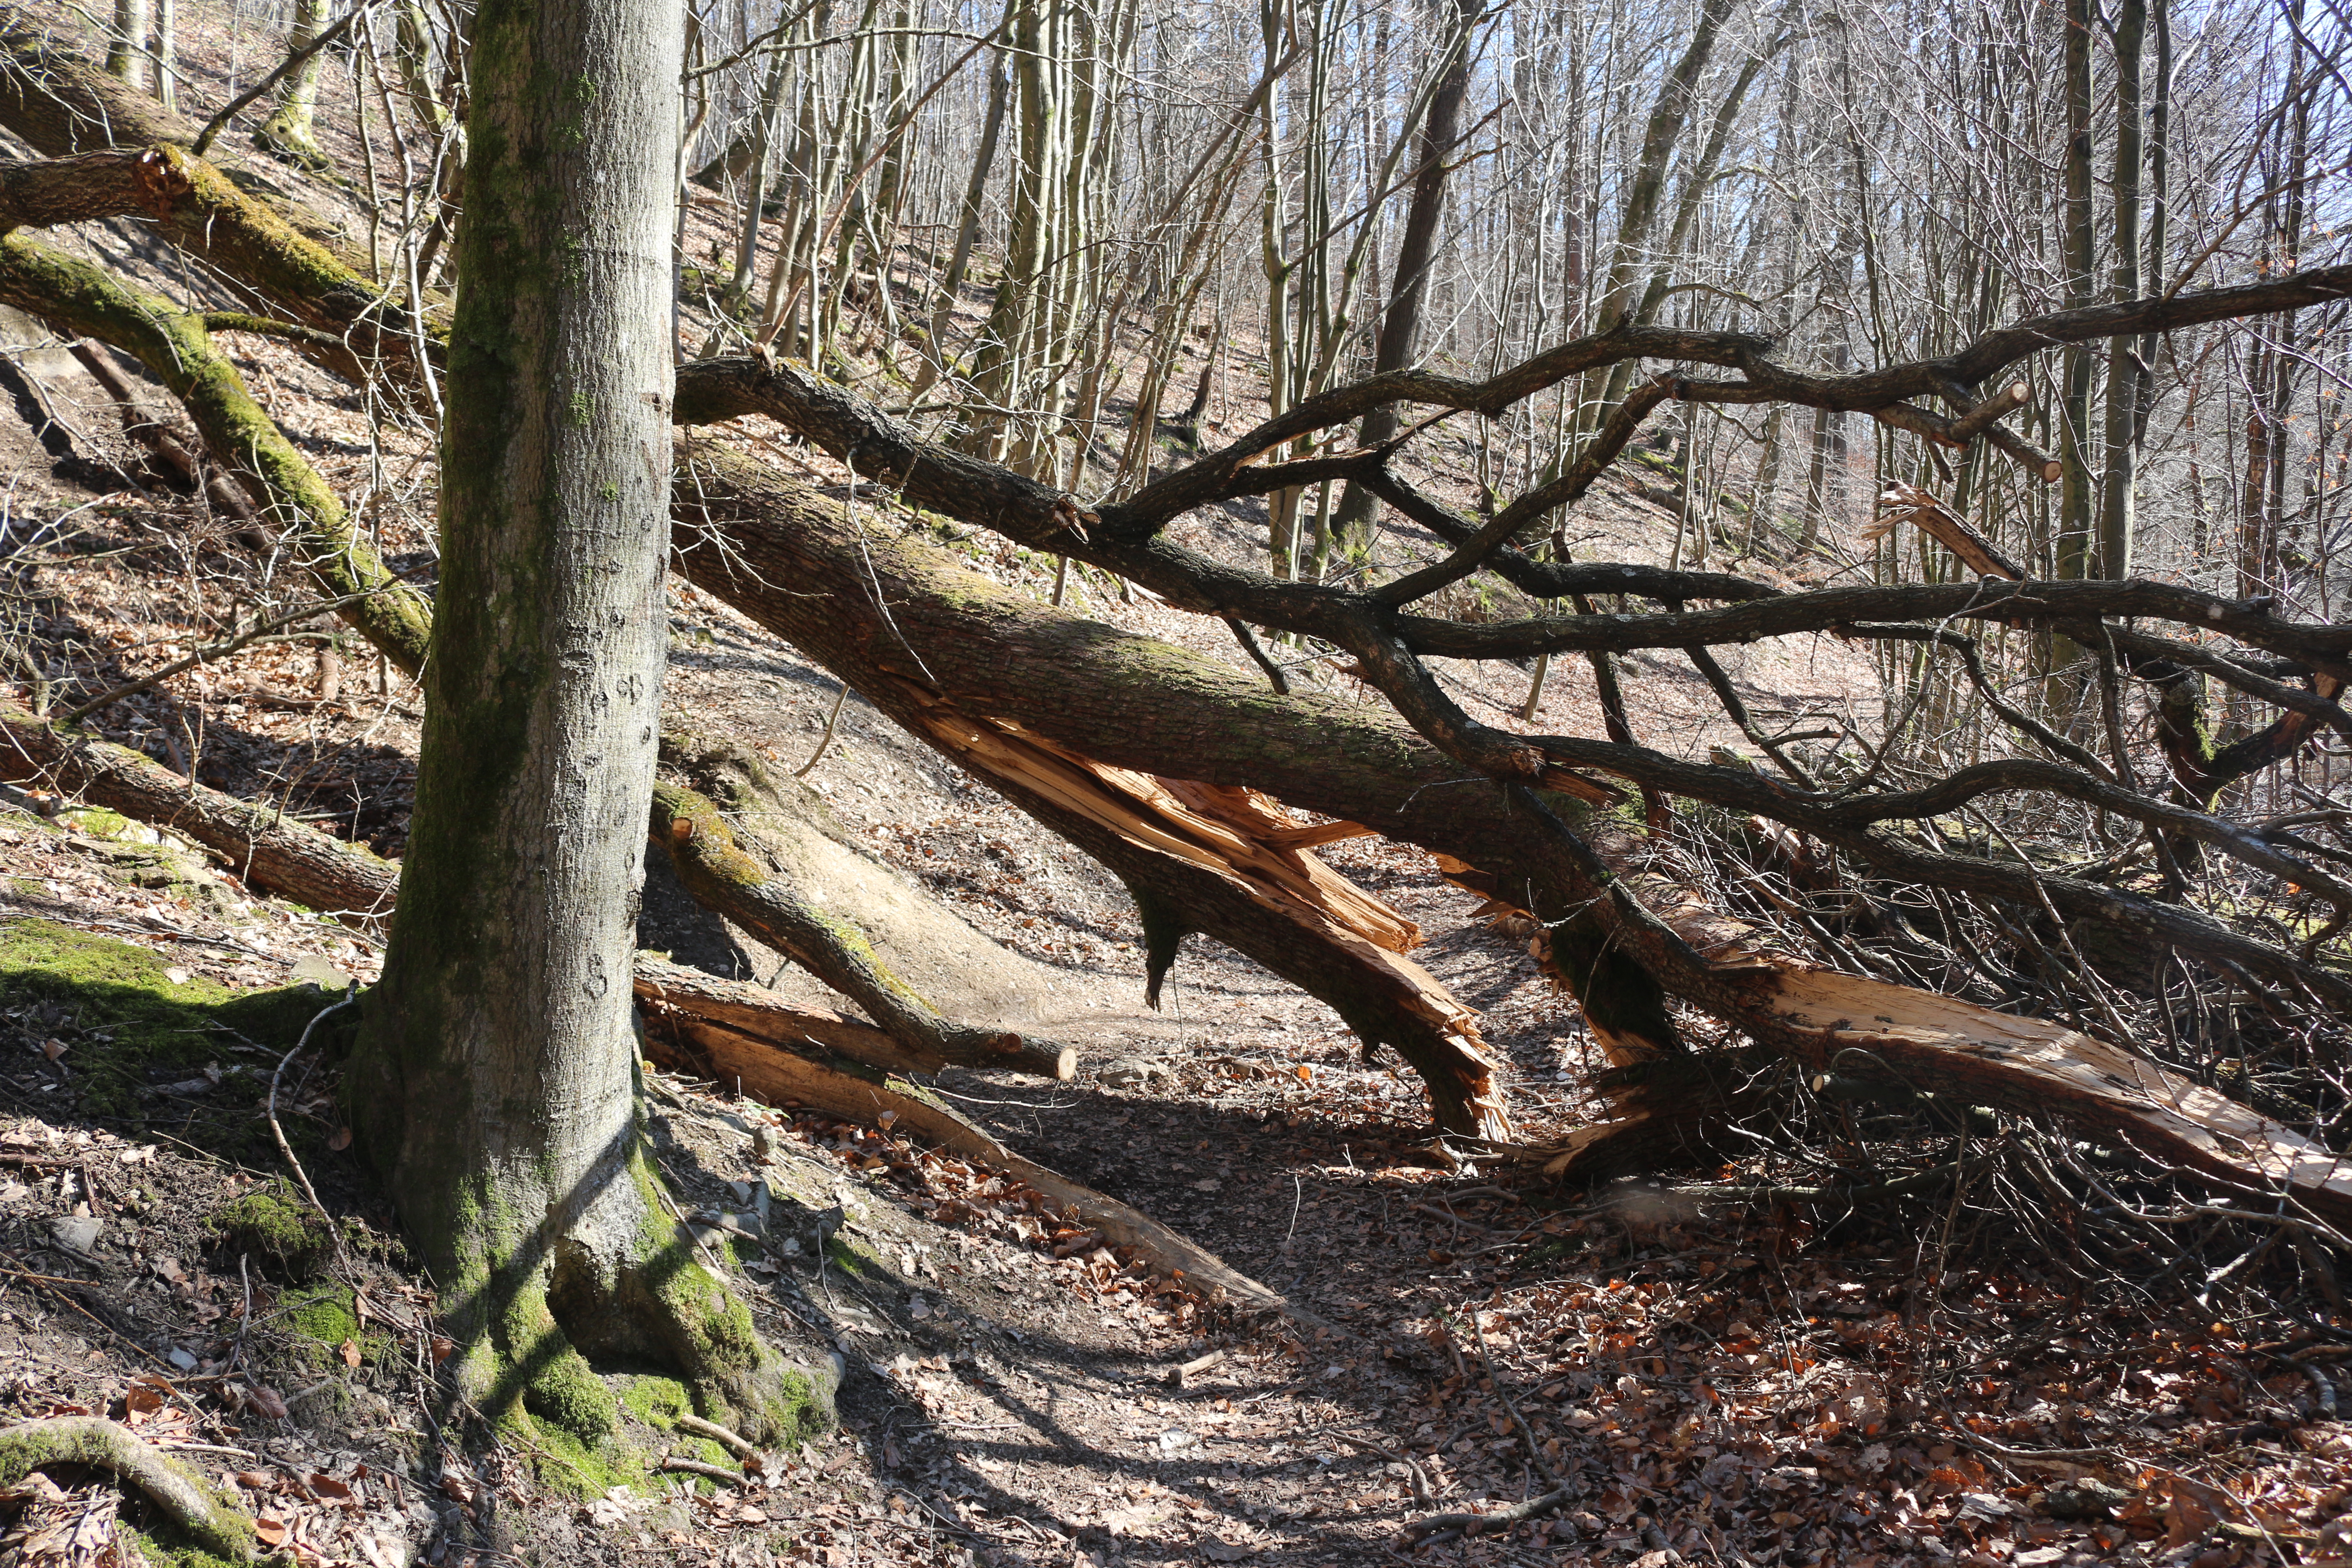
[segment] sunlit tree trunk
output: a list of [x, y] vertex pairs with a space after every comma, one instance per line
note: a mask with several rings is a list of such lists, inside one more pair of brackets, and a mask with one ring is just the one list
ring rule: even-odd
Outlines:
[[347, 1082], [353, 1121], [437, 1287], [458, 1348], [447, 1365], [457, 1395], [495, 1418], [599, 1443], [616, 1427], [615, 1401], [582, 1353], [650, 1357], [684, 1373], [711, 1413], [780, 1436], [807, 1418], [823, 1396], [761, 1344], [742, 1303], [704, 1268], [665, 1205], [638, 1119], [630, 979], [665, 656], [662, 604], [669, 477], [671, 224], [683, 20], [677, 0], [488, 0], [475, 19], [471, 132], [441, 468], [442, 561], [412, 834], [387, 960]]

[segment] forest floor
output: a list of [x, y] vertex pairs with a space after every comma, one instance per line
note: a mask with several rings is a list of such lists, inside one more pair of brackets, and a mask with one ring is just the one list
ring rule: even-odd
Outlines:
[[[1772, 1196], [1712, 1201], [1647, 1181], [1583, 1190], [1431, 1136], [1418, 1084], [1363, 1053], [1332, 1013], [1213, 941], [1189, 942], [1157, 1016], [1142, 1010], [1141, 931], [1118, 882], [849, 697], [824, 673], [683, 584], [674, 587], [669, 707], [677, 723], [801, 770], [871, 855], [1050, 974], [1087, 1026], [1079, 1076], [1066, 1085], [954, 1070], [939, 1087], [1012, 1148], [1160, 1219], [1336, 1328], [1249, 1321], [1085, 1247], [1022, 1187], [891, 1135], [655, 1074], [649, 1101], [663, 1165], [709, 1247], [730, 1247], [765, 1329], [796, 1354], [843, 1364], [840, 1429], [730, 1485], [681, 1472], [592, 1473], [565, 1455], [467, 1447], [436, 1424], [434, 1300], [348, 1143], [330, 1063], [287, 1050], [335, 989], [376, 977], [378, 936], [276, 901], [150, 831], [36, 795], [0, 800], [0, 1394], [9, 1415], [110, 1414], [232, 1489], [299, 1563], [1129, 1564], [1887, 1563], [2343, 1562], [2352, 1510], [2352, 1425], [2338, 1419], [2342, 1310], [2316, 1323], [2224, 1278], [2115, 1274], [2021, 1237], [2009, 1194], [1958, 1184], [1937, 1199], [1834, 1215]], [[21, 647], [99, 691], [205, 642], [272, 584], [196, 500], [128, 484], [117, 416], [62, 347], [21, 319], [0, 321], [0, 561]], [[417, 690], [321, 632], [296, 631], [114, 705], [93, 722], [185, 773], [397, 855], [413, 790]], [[1358, 838], [1321, 854], [1423, 928], [1417, 959], [1479, 1014], [1518, 1127], [1537, 1142], [1586, 1120], [1591, 1059], [1576, 1010], [1418, 849]], [[431, 581], [429, 445], [271, 342], [229, 340], [257, 393], [408, 574]], [[118, 1562], [150, 1521], [108, 1483], [39, 1476], [0, 1496], [0, 1567]], [[1868, 658], [1829, 637], [1748, 650], [1731, 671], [1765, 724], [1871, 733], [1880, 689]], [[1694, 671], [1664, 656], [1625, 661], [1636, 733], [1678, 755], [1738, 742]], [[795, 989], [778, 957], [698, 910], [656, 874], [640, 942], [715, 972]], [[1643, 484], [1609, 481], [1582, 513], [1580, 557], [1665, 560], [1676, 521]], [[1224, 630], [1075, 571], [1066, 595], [1080, 611], [1250, 668]], [[730, 1467], [728, 1452], [677, 1427], [678, 1389], [646, 1369], [610, 1370], [643, 1451]], [[1440, 666], [1479, 718], [1517, 727], [1530, 670]], [[1235, 560], [1263, 551], [1263, 513], [1241, 506], [1180, 524], [1184, 542]], [[1493, 1510], [1565, 1487], [1570, 1504], [1504, 1531], [1412, 1533], [1432, 1513]], [[1590, 671], [1561, 660], [1533, 723], [1599, 733]], [[1442, 433], [1423, 444], [1421, 481], [1460, 500], [1472, 493], [1475, 449]], [[972, 566], [1046, 597], [1053, 565], [980, 541]], [[137, 228], [107, 226], [85, 243], [151, 281], [166, 272]], [[268, 1127], [275, 1115], [346, 1239], [313, 1219]], [[1801, 1178], [1785, 1150], [1717, 1173], [1747, 1188]], [[827, 485], [841, 473], [764, 428], [760, 449]], [[191, 26], [186, 69], [223, 87], [221, 42]], [[1828, 554], [1739, 565], [1825, 580], [1847, 569]], [[1220, 396], [1209, 438], [1246, 426], [1258, 411]], [[1294, 671], [1346, 694], [1337, 669]]]

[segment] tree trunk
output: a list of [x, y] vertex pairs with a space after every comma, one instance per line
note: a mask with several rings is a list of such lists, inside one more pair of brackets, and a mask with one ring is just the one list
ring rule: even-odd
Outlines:
[[152, 27], [152, 0], [116, 0], [113, 15], [113, 36], [110, 40], [105, 68], [131, 88], [143, 90], [149, 87], [152, 74], [148, 45]]
[[[2114, 25], [2116, 134], [2114, 170], [2114, 259], [2112, 297], [2120, 303], [2136, 300], [2141, 294], [2143, 122], [2143, 51], [2148, 16], [2147, 0], [2121, 0]], [[2110, 340], [2105, 409], [2105, 474], [2094, 575], [2118, 580], [2132, 575], [2139, 415], [2143, 403], [2142, 384], [2148, 374], [2139, 356], [2137, 339], [2126, 336]]]
[[[1417, 170], [1391, 279], [1391, 292], [1376, 342], [1374, 374], [1408, 369], [1413, 362], [1437, 236], [1443, 220], [1449, 157], [1459, 133], [1460, 113], [1468, 90], [1471, 60], [1470, 34], [1483, 10], [1483, 0], [1460, 0], [1458, 20], [1452, 36], [1454, 57], [1432, 98], [1415, 151]], [[1351, 482], [1342, 497], [1333, 528], [1344, 548], [1359, 555], [1370, 547], [1370, 525], [1380, 504], [1368, 489]], [[1385, 405], [1364, 417], [1360, 440], [1362, 447], [1376, 447], [1392, 439], [1400, 426], [1397, 407]]]
[[661, 594], [669, 479], [671, 209], [683, 18], [674, 0], [490, 0], [476, 15], [469, 156], [441, 480], [443, 571], [411, 838], [387, 961], [345, 1083], [353, 1122], [436, 1281], [459, 1349], [446, 1364], [455, 1394], [497, 1421], [593, 1446], [617, 1429], [616, 1404], [583, 1353], [651, 1358], [688, 1378], [704, 1412], [761, 1441], [792, 1437], [819, 1416], [828, 1395], [761, 1342], [744, 1304], [703, 1268], [667, 1201], [638, 1124], [629, 982], [666, 641]]
[[[314, 121], [319, 85], [324, 64], [323, 53], [314, 53], [299, 64], [279, 87], [278, 103], [256, 136], [257, 143], [308, 167], [324, 169], [330, 163], [315, 139]], [[296, 0], [292, 25], [286, 43], [289, 55], [310, 48], [328, 22], [329, 0]]]

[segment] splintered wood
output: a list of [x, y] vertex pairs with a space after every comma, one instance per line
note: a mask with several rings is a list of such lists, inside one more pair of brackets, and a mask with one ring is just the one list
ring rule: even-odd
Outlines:
[[[1717, 969], [1753, 975], [1738, 1025], [1807, 1063], [1848, 1073], [1877, 1071], [1906, 1085], [2027, 1110], [2041, 1110], [2128, 1141], [2151, 1155], [2244, 1191], [2289, 1195], [2337, 1223], [2352, 1223], [2352, 1162], [2222, 1095], [2118, 1047], [2058, 1024], [2019, 1016], [1940, 994], [1826, 970], [1780, 949], [1759, 929], [1713, 908], [1686, 889], [1662, 884], [1641, 865], [1639, 840], [1605, 831], [1592, 839], [1599, 857], [1624, 877], [1645, 879], [1640, 889], [1647, 906]], [[1633, 1152], [1680, 1143], [1702, 1147], [1707, 1106], [1646, 1106], [1638, 1089], [1621, 1098], [1624, 1118], [1580, 1130], [1549, 1151], [1548, 1172], [1615, 1169]], [[1441, 870], [1500, 910], [1487, 879], [1462, 862], [1441, 857]], [[1647, 1051], [1625, 1057], [1601, 1037], [1613, 1064], [1654, 1057]]]
[[1474, 1012], [1405, 953], [1421, 941], [1417, 926], [1311, 855], [1302, 845], [1348, 836], [1335, 830], [1345, 824], [1304, 828], [1281, 805], [1254, 791], [1160, 777], [1097, 763], [1005, 720], [974, 721], [931, 693], [917, 692], [925, 727], [940, 746], [979, 773], [1015, 783], [1119, 835], [1133, 845], [1187, 862], [1234, 883], [1258, 903], [1292, 920], [1316, 939], [1348, 954], [1367, 984], [1401, 1010], [1428, 1025], [1448, 1059], [1443, 1065], [1469, 1092], [1481, 1138], [1506, 1143], [1514, 1134]]
[[1899, 524], [1906, 521], [1943, 544], [1969, 568], [1982, 576], [1995, 576], [2021, 582], [2025, 574], [2016, 564], [1968, 525], [1964, 520], [1934, 495], [1916, 486], [1899, 483], [1890, 486], [1879, 498], [1880, 513], [1858, 536], [1858, 542], [1869, 543], [1891, 532]]

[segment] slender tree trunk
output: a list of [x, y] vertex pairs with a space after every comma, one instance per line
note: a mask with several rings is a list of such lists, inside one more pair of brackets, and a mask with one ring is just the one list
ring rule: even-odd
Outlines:
[[[324, 63], [323, 53], [310, 55], [281, 84], [278, 105], [257, 135], [259, 144], [307, 164], [324, 167], [328, 161], [316, 142], [314, 124], [317, 96]], [[296, 0], [293, 24], [286, 42], [289, 54], [310, 47], [329, 20], [330, 0]]]
[[[2064, 15], [2064, 90], [2067, 138], [2063, 158], [2064, 188], [2062, 246], [2067, 307], [2079, 308], [2091, 304], [2095, 264], [2092, 173], [2092, 11], [2090, 0], [2067, 0]], [[2064, 466], [2055, 566], [2060, 578], [2081, 577], [2091, 563], [2095, 479], [2089, 468], [2089, 424], [2094, 372], [2090, 350], [2071, 346], [2065, 353], [2060, 457]]]
[[[1374, 372], [1402, 370], [1413, 363], [1437, 237], [1443, 222], [1448, 171], [1445, 161], [1459, 136], [1461, 110], [1467, 96], [1470, 70], [1469, 36], [1483, 10], [1483, 0], [1458, 0], [1458, 19], [1451, 39], [1453, 58], [1433, 97], [1413, 153], [1417, 172], [1391, 278], [1391, 291], [1375, 346]], [[1366, 552], [1379, 503], [1370, 491], [1350, 482], [1340, 501], [1335, 529], [1344, 548], [1356, 555]], [[1389, 404], [1364, 417], [1360, 444], [1370, 447], [1392, 439], [1400, 426], [1397, 407]]]
[[113, 14], [113, 35], [108, 46], [106, 69], [133, 88], [147, 89], [151, 79], [151, 61], [146, 48], [152, 26], [152, 0], [115, 0]]
[[954, 309], [980, 230], [986, 184], [995, 161], [1009, 91], [1009, 74], [1001, 64], [992, 72], [982, 129], [959, 217], [956, 238], [950, 262], [939, 286], [939, 296], [929, 325], [929, 351], [909, 393], [919, 397], [947, 368], [945, 338], [952, 323]]
[[[2147, 0], [2120, 0], [2114, 26], [2116, 137], [2114, 169], [2114, 242], [2113, 298], [2119, 303], [2137, 299], [2141, 291], [2142, 178], [2145, 147], [2142, 121], [2142, 58], [2147, 21]], [[2142, 401], [2140, 386], [2147, 374], [2133, 337], [2111, 339], [2105, 416], [2105, 473], [2094, 576], [2126, 578], [2132, 573], [2138, 416]]]
[[669, 468], [671, 219], [683, 18], [676, 0], [486, 0], [475, 18], [469, 156], [441, 470], [442, 604], [428, 666], [416, 805], [390, 952], [347, 1082], [353, 1121], [436, 1279], [459, 1348], [448, 1365], [456, 1394], [495, 1418], [593, 1445], [616, 1429], [616, 1403], [582, 1352], [654, 1358], [689, 1378], [700, 1405], [762, 1436], [789, 1436], [824, 1399], [759, 1342], [744, 1306], [703, 1268], [664, 1203], [638, 1125], [629, 977], [656, 749], [666, 629], [661, 596]]
[[176, 0], [154, 0], [153, 34], [154, 93], [167, 110], [176, 110]]

